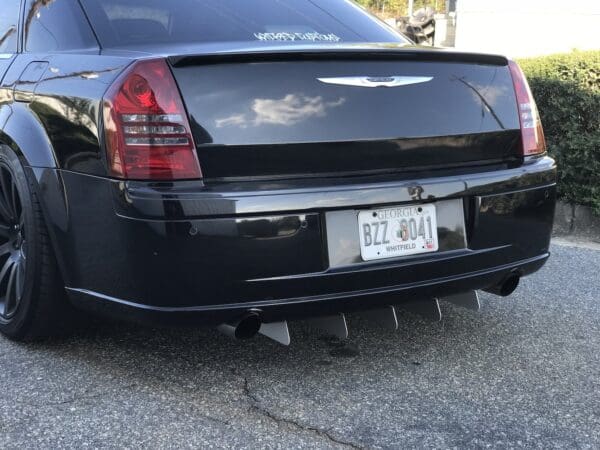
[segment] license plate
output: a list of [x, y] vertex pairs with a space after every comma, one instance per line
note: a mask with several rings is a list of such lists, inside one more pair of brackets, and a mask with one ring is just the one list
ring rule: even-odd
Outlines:
[[361, 256], [364, 261], [374, 260], [435, 252], [439, 249], [437, 226], [436, 207], [432, 204], [395, 207], [362, 211], [358, 215]]

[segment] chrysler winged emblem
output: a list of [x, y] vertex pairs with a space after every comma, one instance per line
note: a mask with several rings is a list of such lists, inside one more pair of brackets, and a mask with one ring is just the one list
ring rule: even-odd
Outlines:
[[358, 76], [356, 77], [342, 77], [322, 78], [318, 78], [319, 81], [328, 84], [347, 86], [374, 88], [379, 87], [397, 87], [430, 82], [434, 77], [414, 76], [398, 76], [380, 77]]

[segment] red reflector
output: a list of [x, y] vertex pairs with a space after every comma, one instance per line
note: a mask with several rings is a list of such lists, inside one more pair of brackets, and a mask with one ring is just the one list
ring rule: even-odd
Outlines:
[[546, 146], [543, 128], [537, 107], [532, 95], [529, 85], [524, 74], [518, 64], [513, 61], [509, 61], [509, 66], [516, 95], [522, 136], [523, 150], [523, 156], [529, 156], [544, 153], [546, 150]]
[[202, 176], [188, 119], [180, 94], [170, 70], [165, 60], [142, 60], [126, 70], [111, 87], [104, 98], [104, 123], [109, 170], [112, 176], [128, 179], [155, 180], [198, 179]]

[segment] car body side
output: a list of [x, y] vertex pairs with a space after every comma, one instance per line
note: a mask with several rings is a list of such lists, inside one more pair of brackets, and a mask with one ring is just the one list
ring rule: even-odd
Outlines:
[[[426, 167], [402, 174], [376, 173], [350, 177], [334, 177], [161, 182], [126, 181], [108, 177], [103, 143], [102, 98], [111, 84], [127, 67], [140, 58], [166, 56], [126, 50], [103, 52], [97, 47], [67, 52], [35, 53], [19, 52], [10, 59], [0, 87], [0, 142], [19, 153], [36, 186], [65, 286], [72, 301], [81, 307], [122, 317], [158, 322], [222, 323], [250, 309], [260, 309], [266, 321], [364, 309], [419, 298], [430, 298], [494, 286], [515, 271], [524, 276], [539, 269], [548, 257], [556, 194], [556, 165], [547, 155], [466, 167]], [[462, 230], [447, 230], [440, 240], [446, 251], [436, 254], [372, 263], [361, 262], [354, 246], [343, 255], [331, 251], [347, 231], [331, 229], [336, 214], [353, 213], [366, 207], [424, 202], [461, 202]]]

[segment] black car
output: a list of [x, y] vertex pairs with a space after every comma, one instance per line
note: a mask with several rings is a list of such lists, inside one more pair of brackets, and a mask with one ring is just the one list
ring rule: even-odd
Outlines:
[[287, 320], [312, 318], [315, 324], [344, 336], [344, 313], [357, 311], [393, 326], [395, 304], [436, 312], [438, 298], [476, 307], [480, 288], [508, 296], [522, 277], [540, 269], [547, 259], [555, 205], [556, 166], [546, 154], [540, 119], [525, 78], [516, 63], [504, 57], [418, 47], [348, 0], [3, 0], [0, 15], [0, 331], [13, 339], [32, 339], [56, 331], [78, 309], [151, 324], [212, 325], [243, 338], [261, 332], [288, 343]]

